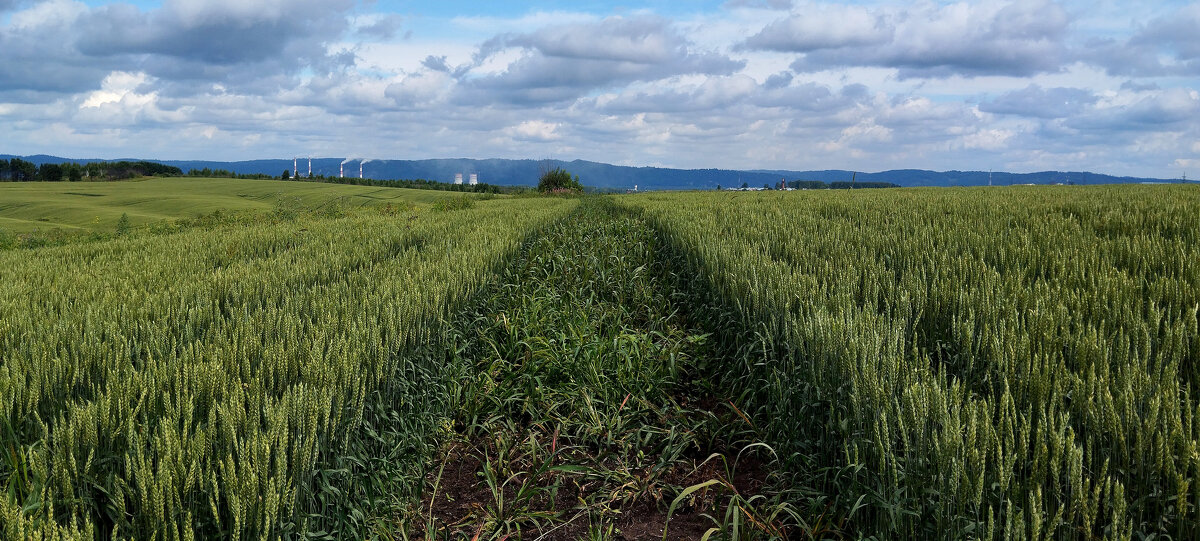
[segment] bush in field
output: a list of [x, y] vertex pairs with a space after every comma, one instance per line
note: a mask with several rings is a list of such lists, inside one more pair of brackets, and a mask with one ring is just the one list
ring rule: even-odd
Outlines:
[[130, 220], [127, 213], [123, 213], [117, 223], [116, 228], [116, 233], [118, 236], [122, 236], [126, 235], [130, 232], [131, 228]]
[[583, 188], [577, 175], [573, 177], [570, 173], [561, 168], [555, 168], [545, 172], [539, 177], [538, 191], [544, 193], [548, 193], [552, 192], [557, 193], [564, 191], [575, 192], [581, 192]]
[[433, 206], [433, 210], [441, 212], [445, 211], [469, 209], [475, 207], [475, 202], [474, 198], [467, 196], [461, 197], [445, 198], [437, 201]]

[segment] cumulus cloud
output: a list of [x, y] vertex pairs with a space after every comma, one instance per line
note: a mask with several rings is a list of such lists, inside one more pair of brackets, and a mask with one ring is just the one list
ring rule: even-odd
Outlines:
[[1080, 129], [1126, 131], [1169, 130], [1190, 128], [1195, 130], [1200, 122], [1200, 92], [1190, 89], [1174, 88], [1156, 92], [1127, 104], [1115, 104], [1097, 108], [1089, 114], [1077, 116], [1066, 121], [1067, 126]]
[[822, 5], [799, 7], [787, 17], [771, 23], [743, 43], [742, 49], [801, 53], [791, 67], [798, 71], [813, 71], [850, 66], [873, 66], [897, 69], [901, 78], [994, 75], [1024, 76], [1061, 70], [1066, 59], [1067, 48], [1064, 42], [1070, 19], [1065, 9], [1049, 0], [1033, 0], [1006, 4], [973, 4], [959, 3], [942, 6], [922, 4], [907, 8], [874, 8]]
[[1034, 84], [1023, 89], [1006, 93], [991, 101], [980, 104], [979, 110], [990, 113], [1016, 115], [1043, 118], [1061, 118], [1077, 115], [1099, 99], [1089, 90], [1070, 88], [1044, 88]]
[[1104, 67], [1110, 74], [1124, 76], [1200, 75], [1200, 22], [1200, 4], [1192, 3], [1181, 8], [1169, 15], [1152, 20], [1126, 39], [1108, 37], [1091, 39], [1080, 53], [1080, 58]]
[[396, 15], [385, 15], [381, 16], [371, 17], [365, 19], [357, 28], [356, 31], [363, 36], [379, 40], [386, 40], [394, 38], [403, 25], [403, 18]]
[[88, 56], [99, 57], [130, 55], [157, 57], [223, 72], [232, 67], [258, 69], [271, 73], [292, 71], [304, 66], [321, 65], [327, 58], [325, 43], [338, 38], [347, 28], [345, 13], [353, 4], [348, 0], [279, 0], [263, 2], [246, 2], [242, 0], [176, 0], [166, 2], [161, 9], [145, 13], [129, 5], [118, 4], [102, 7], [88, 14], [82, 23], [95, 31], [84, 33], [79, 42], [79, 51]]
[[475, 61], [477, 65], [504, 51], [518, 49], [522, 55], [501, 73], [465, 79], [472, 101], [492, 96], [509, 103], [530, 104], [557, 102], [575, 99], [594, 89], [638, 81], [648, 81], [686, 74], [728, 75], [743, 67], [744, 63], [715, 52], [699, 51], [664, 19], [647, 16], [629, 18], [613, 17], [599, 21], [547, 27], [531, 33], [502, 35], [483, 43]]
[[67, 36], [71, 36], [77, 20], [86, 12], [86, 6], [63, 0], [43, 3], [12, 14], [8, 25], [0, 28], [0, 50], [5, 51], [0, 62], [0, 90], [8, 100], [27, 102], [53, 101], [52, 93], [77, 92], [96, 88], [109, 71], [77, 53]]
[[888, 169], [896, 167], [961, 168], [990, 167], [1100, 169], [1118, 173], [1161, 174], [1154, 168], [1193, 163], [1200, 139], [1200, 96], [1196, 92], [1198, 6], [1121, 12], [1131, 23], [1038, 0], [899, 3], [877, 0], [840, 5], [807, 1], [731, 0], [714, 10], [667, 16], [644, 10], [521, 11], [478, 18], [428, 16], [350, 0], [167, 0], [157, 7], [62, 0], [0, 0], [0, 120], [6, 128], [0, 142], [7, 152], [126, 157], [245, 159], [283, 154], [361, 155], [429, 157], [452, 155], [495, 157], [554, 156], [633, 164], [697, 167]]
[[220, 83], [229, 86], [258, 84], [277, 89], [282, 79], [304, 69], [330, 71], [346, 65], [346, 56], [328, 52], [326, 44], [338, 38], [346, 29], [345, 13], [353, 6], [350, 0], [276, 0], [264, 2], [247, 2], [240, 0], [169, 0], [159, 8], [145, 12], [129, 4], [112, 4], [93, 8], [67, 0], [49, 0], [12, 14], [7, 25], [0, 27], [0, 50], [5, 50], [5, 60], [0, 66], [0, 90], [70, 93], [95, 90], [111, 71], [142, 71], [159, 79], [164, 87], [185, 80], [189, 89], [198, 81]]
[[558, 132], [559, 124], [536, 120], [529, 120], [513, 126], [506, 130], [510, 137], [517, 140], [541, 142], [560, 140], [561, 136]]
[[825, 49], [876, 46], [888, 43], [893, 39], [895, 28], [885, 15], [860, 6], [819, 5], [774, 22], [745, 41], [745, 48], [793, 52], [808, 52]]
[[786, 10], [791, 8], [793, 4], [791, 0], [729, 0], [722, 6], [728, 9], [746, 8], [757, 9], [782, 10]]
[[441, 70], [433, 70], [428, 72], [411, 74], [405, 77], [400, 81], [387, 85], [384, 96], [394, 101], [398, 107], [405, 108], [426, 107], [441, 104], [445, 99], [452, 85], [452, 80], [450, 76]]

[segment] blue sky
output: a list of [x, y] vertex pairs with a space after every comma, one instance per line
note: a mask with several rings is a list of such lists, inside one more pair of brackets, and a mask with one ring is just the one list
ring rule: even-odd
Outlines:
[[297, 156], [396, 159], [448, 157], [576, 158], [622, 164], [693, 168], [850, 169], [866, 171], [905, 168], [1029, 171], [1078, 170], [1168, 178], [1200, 176], [1200, 2], [1150, 2], [1022, 0], [992, 2], [890, 1], [820, 2], [779, 0], [572, 2], [434, 2], [327, 0], [176, 0], [124, 3], [60, 0], [0, 0], [0, 153], [43, 153], [74, 157], [232, 160]]

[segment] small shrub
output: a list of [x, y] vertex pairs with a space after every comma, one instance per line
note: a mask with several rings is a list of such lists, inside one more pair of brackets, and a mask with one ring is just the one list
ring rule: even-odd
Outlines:
[[578, 176], [573, 177], [570, 173], [560, 167], [544, 172], [539, 179], [538, 191], [544, 193], [581, 192], [583, 188]]
[[455, 197], [440, 199], [433, 206], [433, 210], [441, 212], [447, 211], [469, 209], [475, 207], [475, 199], [467, 195], [462, 197]]
[[116, 234], [119, 236], [124, 236], [128, 234], [131, 230], [131, 226], [129, 218], [127, 213], [123, 213], [116, 225]]
[[297, 197], [288, 198], [281, 197], [276, 201], [273, 213], [276, 219], [282, 221], [292, 221], [296, 219], [302, 210], [301, 200]]
[[404, 214], [408, 214], [416, 208], [416, 205], [410, 201], [401, 200], [399, 201], [390, 201], [379, 208], [380, 213], [389, 217], [396, 217]]
[[341, 218], [348, 215], [348, 204], [345, 197], [330, 200], [316, 209], [315, 214], [320, 217], [325, 218]]

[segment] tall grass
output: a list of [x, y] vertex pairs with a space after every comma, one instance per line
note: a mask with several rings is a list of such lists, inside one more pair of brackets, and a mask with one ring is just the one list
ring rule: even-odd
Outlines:
[[440, 340], [440, 320], [494, 272], [529, 231], [565, 213], [574, 201], [497, 201], [458, 213], [395, 217], [377, 214], [201, 230], [0, 254], [0, 489], [0, 537], [65, 536], [176, 539], [206, 538], [353, 537], [365, 529], [363, 512], [386, 504], [357, 498], [382, 499], [371, 459], [386, 459], [386, 492], [399, 499], [420, 489], [421, 469], [447, 416], [451, 398], [441, 393], [454, 371], [422, 351]]
[[1200, 264], [1200, 193], [1192, 187], [1119, 187], [988, 190], [908, 190], [846, 193], [670, 194], [621, 199], [653, 219], [681, 264], [692, 271], [693, 309], [725, 324], [717, 339], [730, 357], [721, 386], [741, 390], [783, 458], [799, 503], [841, 514], [852, 534], [885, 538], [1123, 538], [1164, 534], [1179, 539], [1200, 537], [1200, 425], [1200, 370]]

